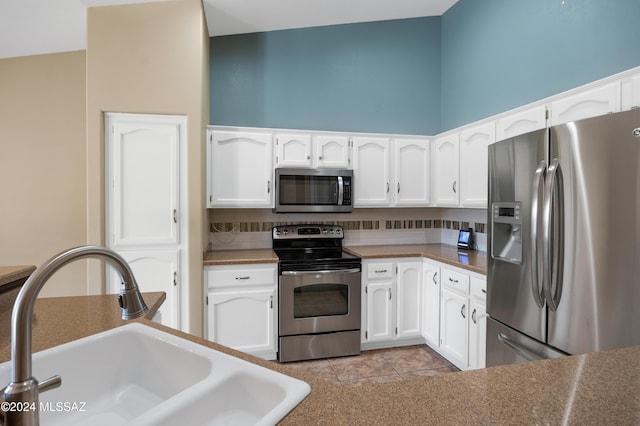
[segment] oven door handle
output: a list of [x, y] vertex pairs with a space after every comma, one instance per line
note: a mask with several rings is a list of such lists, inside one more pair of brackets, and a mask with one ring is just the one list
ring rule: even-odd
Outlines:
[[361, 268], [351, 268], [349, 269], [330, 270], [308, 271], [282, 271], [280, 275], [292, 276], [305, 275], [328, 274], [338, 274], [353, 273], [357, 273], [361, 272]]

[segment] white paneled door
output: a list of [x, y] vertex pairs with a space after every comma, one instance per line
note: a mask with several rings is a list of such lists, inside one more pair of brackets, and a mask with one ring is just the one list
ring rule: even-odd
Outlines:
[[[161, 323], [174, 328], [180, 328], [180, 283], [182, 279], [179, 266], [184, 263], [186, 233], [182, 230], [186, 216], [183, 184], [187, 181], [183, 176], [186, 170], [183, 164], [186, 139], [186, 117], [176, 116], [106, 113], [105, 118], [106, 176], [106, 236], [107, 246], [119, 253], [129, 262], [142, 292], [165, 291], [167, 298], [160, 311]], [[119, 291], [119, 281], [112, 270], [108, 267], [107, 293], [114, 293]]]

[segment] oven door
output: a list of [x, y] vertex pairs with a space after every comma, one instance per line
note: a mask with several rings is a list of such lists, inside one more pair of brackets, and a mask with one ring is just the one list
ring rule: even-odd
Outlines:
[[280, 276], [279, 295], [279, 336], [320, 333], [349, 330], [359, 330], [361, 322], [361, 268], [348, 268], [350, 269], [307, 271], [282, 271]]

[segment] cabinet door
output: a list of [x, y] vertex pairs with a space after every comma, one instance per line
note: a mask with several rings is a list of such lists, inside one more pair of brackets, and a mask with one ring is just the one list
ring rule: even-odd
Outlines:
[[466, 369], [467, 365], [468, 324], [469, 306], [469, 298], [450, 291], [443, 287], [441, 290], [441, 306], [440, 335], [440, 348], [448, 360], [461, 369]]
[[272, 138], [270, 134], [262, 133], [250, 133], [214, 131], [209, 134], [209, 161], [208, 165], [209, 183], [209, 207], [233, 207], [262, 208], [273, 207], [272, 187], [273, 181], [272, 154]]
[[486, 329], [487, 325], [485, 305], [471, 300], [470, 305], [471, 312], [469, 330], [469, 369], [475, 369], [484, 368], [486, 365]]
[[393, 314], [392, 291], [392, 282], [369, 282], [366, 287], [367, 309], [367, 323], [365, 336], [367, 341], [390, 340], [393, 338]]
[[276, 140], [276, 167], [312, 167], [312, 151], [311, 136], [302, 134], [277, 134], [275, 138]]
[[397, 329], [396, 334], [396, 338], [401, 338], [417, 336], [421, 336], [421, 315], [422, 301], [421, 294], [422, 272], [422, 262], [398, 262], [397, 266], [398, 270], [396, 288], [396, 297], [397, 301], [396, 316], [397, 319], [396, 324]]
[[[151, 250], [147, 251], [129, 250], [118, 250], [118, 252], [130, 266], [141, 292], [166, 292], [166, 299], [159, 309], [158, 322], [175, 329], [180, 329], [180, 308], [179, 291], [181, 278], [179, 264], [180, 250]], [[119, 293], [121, 283], [120, 276], [111, 268], [107, 268], [109, 286], [108, 293]]]
[[256, 289], [230, 290], [210, 290], [207, 295], [208, 301], [208, 339], [226, 346], [249, 353], [276, 350], [274, 305], [275, 301], [275, 288], [257, 288]]
[[640, 107], [640, 74], [626, 78], [621, 81], [621, 110], [623, 111], [631, 109]]
[[430, 140], [422, 140], [397, 139], [394, 142], [394, 180], [395, 204], [401, 206], [425, 206], [430, 204]]
[[179, 219], [180, 145], [184, 130], [184, 120], [172, 118], [161, 119], [156, 117], [106, 114], [107, 136], [106, 140], [107, 158], [107, 227], [110, 234], [109, 247], [117, 247], [151, 245], [174, 245], [179, 243]]
[[389, 140], [385, 138], [373, 138], [359, 137], [353, 139], [354, 159], [354, 207], [380, 207], [389, 206], [390, 202], [390, 174], [389, 167], [390, 163], [389, 148]]
[[439, 206], [458, 206], [459, 202], [459, 154], [459, 135], [457, 133], [436, 139], [434, 146], [433, 176], [434, 184], [434, 203]]
[[424, 261], [423, 266], [423, 318], [422, 335], [430, 346], [437, 348], [439, 344], [440, 312], [440, 268], [433, 264]]
[[493, 122], [467, 129], [461, 132], [460, 137], [460, 201], [461, 207], [474, 207], [487, 208], [488, 192], [488, 145], [495, 142], [495, 126]]
[[555, 125], [577, 120], [620, 111], [620, 82], [612, 83], [554, 101], [551, 105], [551, 125]]
[[546, 127], [546, 118], [547, 112], [545, 104], [536, 107], [515, 113], [510, 114], [497, 120], [496, 125], [496, 140], [502, 140], [520, 135]]
[[322, 168], [335, 168], [350, 169], [351, 167], [350, 156], [350, 149], [349, 137], [345, 136], [316, 136], [314, 145], [315, 151], [315, 167]]

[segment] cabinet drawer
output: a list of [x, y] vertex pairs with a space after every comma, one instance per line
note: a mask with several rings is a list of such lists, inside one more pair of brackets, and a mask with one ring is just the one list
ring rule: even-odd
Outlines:
[[207, 283], [209, 288], [220, 287], [227, 287], [235, 285], [273, 285], [275, 280], [275, 269], [234, 269], [232, 270], [211, 270], [207, 272]]
[[486, 301], [486, 279], [482, 279], [474, 277], [470, 277], [470, 294], [476, 299], [480, 301]]
[[393, 263], [389, 262], [385, 262], [383, 263], [372, 263], [368, 265], [367, 270], [367, 279], [378, 279], [393, 278]]
[[442, 267], [441, 274], [441, 283], [451, 288], [466, 294], [470, 293], [469, 292], [469, 276], [458, 272], [443, 268]]

